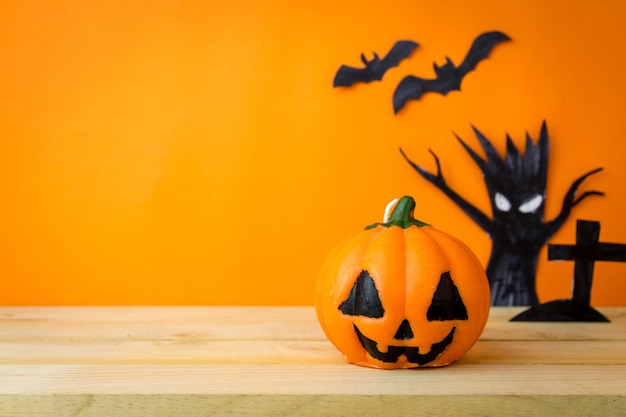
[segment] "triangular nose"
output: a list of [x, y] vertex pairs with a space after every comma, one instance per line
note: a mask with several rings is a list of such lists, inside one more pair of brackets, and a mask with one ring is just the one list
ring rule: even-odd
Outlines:
[[407, 319], [404, 319], [400, 325], [397, 331], [393, 337], [397, 340], [409, 340], [413, 338], [414, 336], [410, 325]]

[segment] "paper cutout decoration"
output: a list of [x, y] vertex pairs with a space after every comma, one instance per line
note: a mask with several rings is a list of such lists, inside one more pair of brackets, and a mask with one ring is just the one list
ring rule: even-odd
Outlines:
[[363, 53], [360, 60], [365, 64], [365, 68], [358, 68], [342, 65], [337, 72], [334, 79], [333, 86], [338, 87], [342, 86], [349, 87], [358, 82], [368, 83], [374, 81], [380, 81], [388, 69], [399, 65], [402, 60], [409, 57], [414, 50], [419, 46], [416, 42], [408, 40], [402, 40], [396, 42], [384, 58], [380, 59], [377, 53], [373, 53], [373, 59], [369, 62]]
[[626, 244], [608, 243], [599, 243], [600, 222], [577, 220], [576, 245], [548, 245], [548, 260], [575, 260], [574, 275], [574, 281], [572, 299], [557, 300], [531, 307], [514, 317], [511, 321], [564, 321], [609, 322], [606, 317], [590, 306], [591, 293], [594, 265], [596, 261], [626, 262]]
[[459, 137], [455, 135], [461, 144], [481, 170], [490, 199], [493, 214], [491, 218], [469, 202], [450, 187], [444, 179], [439, 159], [435, 153], [429, 149], [437, 164], [437, 173], [433, 174], [410, 160], [401, 148], [400, 151], [409, 164], [425, 179], [443, 192], [489, 235], [492, 241], [492, 252], [486, 269], [491, 288], [491, 306], [526, 306], [539, 304], [535, 286], [536, 267], [540, 250], [564, 223], [574, 207], [589, 196], [604, 194], [598, 191], [587, 191], [576, 197], [577, 189], [586, 178], [603, 169], [599, 168], [588, 172], [573, 182], [563, 200], [560, 212], [554, 219], [544, 223], [544, 201], [546, 197], [546, 188], [549, 142], [546, 124], [544, 120], [536, 146], [527, 133], [525, 155], [521, 154], [507, 134], [506, 155], [502, 159], [491, 143], [478, 129], [472, 127], [488, 159], [483, 159]]
[[460, 86], [463, 79], [470, 71], [474, 70], [479, 62], [488, 57], [491, 51], [495, 45], [501, 42], [511, 40], [506, 34], [498, 31], [494, 31], [481, 34], [474, 41], [465, 58], [459, 66], [455, 66], [451, 59], [446, 56], [446, 63], [440, 67], [434, 62], [435, 79], [426, 79], [410, 75], [405, 77], [398, 85], [393, 95], [393, 107], [396, 114], [403, 108], [408, 100], [419, 100], [426, 92], [434, 92], [439, 93], [445, 96], [451, 91], [456, 90], [460, 90]]

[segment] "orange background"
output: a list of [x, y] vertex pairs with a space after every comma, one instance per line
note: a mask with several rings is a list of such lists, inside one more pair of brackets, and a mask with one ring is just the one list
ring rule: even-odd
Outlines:
[[[546, 221], [557, 215], [564, 193], [575, 178], [598, 166], [606, 168], [583, 183], [580, 191], [598, 189], [607, 194], [583, 201], [551, 242], [573, 244], [576, 218], [602, 221], [601, 241], [625, 243], [626, 112], [626, 11], [621, 1], [565, 2], [480, 0], [435, 2], [418, 0], [297, 2], [289, 0], [187, 1], [1, 1], [0, 13], [0, 304], [312, 304], [314, 278], [326, 254], [342, 238], [381, 218], [386, 202], [407, 193], [418, 199], [417, 217], [464, 240], [486, 264], [491, 240], [437, 189], [418, 176], [400, 157], [399, 146], [416, 162], [434, 171], [430, 147], [439, 155], [449, 185], [483, 210], [491, 210], [480, 172], [455, 139], [453, 131], [479, 150], [470, 123], [482, 130], [502, 152], [506, 131], [522, 148], [526, 130], [535, 140], [545, 118], [551, 139]], [[432, 94], [411, 103], [397, 116], [392, 115], [391, 94], [404, 75], [433, 76], [432, 61], [442, 64], [446, 55], [458, 64], [479, 32], [503, 30], [513, 41], [501, 44], [464, 80], [461, 90], [444, 97]], [[421, 46], [380, 82], [333, 90], [331, 81], [340, 64], [360, 65], [360, 52], [384, 54], [399, 39], [415, 39]], [[626, 264], [596, 263], [592, 305], [626, 305]], [[573, 262], [547, 262], [545, 248], [537, 271], [540, 301], [571, 296]]]

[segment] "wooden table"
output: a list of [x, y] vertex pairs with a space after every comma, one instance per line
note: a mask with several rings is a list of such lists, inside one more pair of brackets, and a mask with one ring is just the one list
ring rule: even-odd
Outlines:
[[445, 368], [383, 371], [347, 364], [321, 332], [312, 307], [0, 307], [0, 416], [179, 416], [183, 417], [241, 415], [268, 416], [365, 416], [389, 417], [414, 415], [437, 416], [487, 415], [502, 416], [626, 416], [626, 308], [600, 308], [612, 323], [514, 323], [508, 321], [520, 308], [494, 308], [482, 338], [459, 362]]

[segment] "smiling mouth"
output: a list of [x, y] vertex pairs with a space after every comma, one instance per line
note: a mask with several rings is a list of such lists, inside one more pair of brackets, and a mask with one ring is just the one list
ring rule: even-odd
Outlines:
[[446, 348], [452, 342], [456, 327], [453, 327], [447, 336], [440, 341], [433, 344], [427, 353], [421, 354], [418, 347], [402, 346], [388, 346], [387, 352], [381, 352], [378, 348], [376, 342], [362, 334], [356, 325], [354, 325], [355, 331], [361, 343], [370, 356], [383, 362], [390, 363], [395, 363], [401, 355], [405, 355], [408, 361], [420, 365], [425, 365], [435, 360]]

